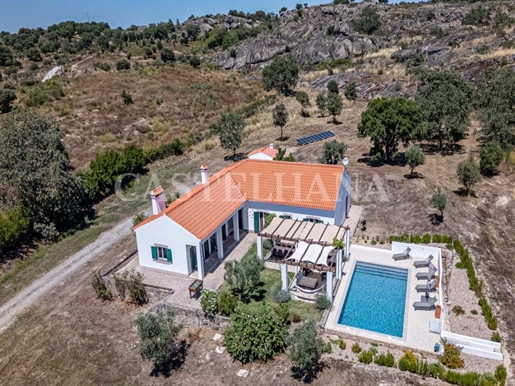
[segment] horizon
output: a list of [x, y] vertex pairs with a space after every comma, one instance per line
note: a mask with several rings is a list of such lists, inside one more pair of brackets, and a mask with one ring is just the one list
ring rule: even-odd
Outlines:
[[182, 23], [192, 15], [197, 17], [209, 14], [226, 14], [233, 9], [240, 11], [252, 13], [261, 10], [267, 13], [272, 12], [279, 14], [280, 8], [284, 6], [293, 10], [298, 2], [310, 6], [332, 3], [327, 1], [316, 1], [284, 0], [280, 3], [272, 0], [258, 1], [229, 0], [221, 2], [204, 2], [197, 0], [186, 2], [155, 0], [150, 1], [136, 0], [109, 0], [101, 1], [81, 0], [77, 1], [67, 0], [1, 0], [0, 5], [0, 32], [17, 33], [20, 28], [41, 28], [46, 29], [51, 25], [67, 21], [82, 22], [107, 22], [112, 29], [120, 28], [126, 29], [133, 25], [141, 26], [172, 20], [175, 25], [177, 18]]

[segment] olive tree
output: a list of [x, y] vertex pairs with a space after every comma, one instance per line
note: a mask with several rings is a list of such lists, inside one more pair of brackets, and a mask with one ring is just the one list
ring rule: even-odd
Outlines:
[[242, 135], [245, 125], [245, 121], [242, 115], [234, 113], [225, 113], [221, 118], [214, 128], [215, 133], [219, 136], [222, 148], [228, 150], [233, 150], [233, 156], [236, 157], [236, 151], [241, 144], [242, 140]]
[[459, 182], [465, 187], [465, 194], [469, 195], [473, 186], [479, 182], [481, 178], [479, 166], [471, 155], [467, 160], [460, 162], [457, 167], [457, 173]]
[[293, 364], [292, 370], [296, 376], [302, 379], [307, 383], [314, 379], [317, 373], [321, 369], [320, 362], [321, 357], [325, 350], [325, 344], [323, 340], [317, 333], [316, 327], [313, 321], [309, 320], [302, 325], [294, 330], [293, 334], [288, 337], [287, 342], [290, 353], [290, 358]]
[[279, 126], [281, 131], [280, 134], [280, 140], [284, 139], [283, 138], [283, 127], [287, 124], [288, 114], [284, 104], [280, 103], [278, 104], [277, 104], [273, 111], [273, 122], [274, 126]]
[[497, 173], [497, 169], [503, 160], [504, 156], [504, 151], [502, 147], [499, 143], [495, 142], [488, 142], [481, 147], [480, 154], [480, 160], [479, 165], [481, 173], [486, 176], [490, 176]]
[[319, 160], [320, 163], [325, 164], [335, 165], [342, 161], [345, 155], [346, 149], [347, 151], [347, 146], [343, 142], [339, 142], [335, 140], [324, 143], [324, 152], [322, 156]]
[[333, 123], [337, 123], [336, 117], [339, 116], [343, 107], [343, 101], [341, 95], [338, 93], [330, 92], [327, 97], [326, 100], [326, 107], [329, 113], [333, 118]]
[[405, 153], [405, 155], [406, 161], [410, 168], [410, 175], [413, 175], [413, 172], [416, 167], [424, 164], [425, 162], [425, 158], [424, 154], [419, 146], [411, 146]]
[[136, 323], [140, 338], [140, 353], [142, 358], [152, 360], [156, 370], [167, 375], [172, 365], [181, 354], [181, 345], [178, 339], [178, 335], [182, 327], [175, 322], [175, 316], [173, 311], [169, 310], [167, 311], [159, 311], [155, 313], [149, 313], [141, 315], [137, 318]]
[[447, 200], [446, 199], [446, 195], [442, 192], [440, 188], [438, 188], [437, 193], [433, 194], [431, 198], [431, 203], [435, 209], [439, 210], [440, 212], [441, 217], [443, 220], [443, 213], [446, 207]]
[[264, 261], [254, 254], [244, 255], [241, 261], [227, 261], [224, 266], [225, 272], [224, 277], [232, 292], [238, 295], [240, 301], [245, 299], [250, 295], [260, 282], [260, 276], [261, 272], [264, 268]]
[[296, 100], [300, 103], [302, 108], [301, 113], [302, 117], [309, 117], [309, 114], [305, 109], [311, 105], [308, 94], [307, 93], [302, 91], [297, 91], [295, 97], [296, 95]]
[[319, 112], [322, 117], [325, 115], [326, 109], [327, 98], [326, 97], [323, 93], [319, 93], [316, 98], [316, 104], [318, 108]]

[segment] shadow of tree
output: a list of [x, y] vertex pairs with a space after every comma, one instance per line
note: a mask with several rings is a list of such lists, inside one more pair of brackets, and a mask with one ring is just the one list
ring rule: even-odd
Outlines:
[[438, 226], [439, 225], [443, 222], [443, 216], [435, 213], [428, 215], [428, 217], [430, 220], [432, 225]]
[[154, 363], [154, 367], [150, 373], [150, 376], [155, 377], [162, 375], [168, 378], [174, 370], [181, 369], [186, 359], [187, 351], [189, 344], [185, 340], [181, 340], [183, 341], [178, 342], [175, 349], [172, 357], [159, 363], [159, 364]]
[[291, 366], [292, 377], [297, 380], [309, 384], [313, 382], [313, 381], [317, 379], [319, 373], [324, 370], [328, 366], [323, 362], [319, 362], [313, 366], [306, 369], [301, 369], [295, 366]]
[[237, 153], [234, 155], [228, 155], [224, 157], [224, 161], [228, 161], [237, 162], [247, 157], [245, 153]]
[[412, 172], [414, 173], [408, 173], [404, 175], [404, 178], [409, 179], [424, 179], [425, 177], [421, 174], [417, 172]]

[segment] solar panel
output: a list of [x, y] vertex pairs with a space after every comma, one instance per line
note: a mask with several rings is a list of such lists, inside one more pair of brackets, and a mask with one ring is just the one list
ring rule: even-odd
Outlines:
[[330, 137], [332, 137], [336, 135], [330, 131], [326, 131], [324, 132], [318, 133], [313, 135], [301, 138], [296, 140], [297, 143], [302, 146], [311, 143], [326, 139]]

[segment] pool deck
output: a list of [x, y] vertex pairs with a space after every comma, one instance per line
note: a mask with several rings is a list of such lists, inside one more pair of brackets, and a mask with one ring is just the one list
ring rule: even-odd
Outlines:
[[[352, 245], [350, 249], [350, 259], [344, 264], [342, 281], [337, 292], [325, 326], [326, 331], [359, 336], [371, 340], [427, 352], [433, 352], [434, 345], [440, 341], [440, 335], [429, 331], [429, 322], [443, 322], [435, 317], [435, 311], [414, 310], [413, 303], [420, 300], [422, 293], [417, 293], [414, 287], [418, 284], [425, 284], [427, 280], [417, 280], [416, 273], [421, 272], [427, 272], [427, 268], [416, 269], [413, 265], [413, 261], [420, 260], [415, 256], [411, 259], [396, 261], [392, 259], [393, 252], [390, 250], [356, 245]], [[408, 269], [408, 274], [406, 300], [403, 337], [401, 338], [338, 324], [339, 319], [356, 261], [366, 262], [399, 268]], [[437, 296], [437, 305], [442, 305], [440, 291], [430, 293], [430, 297]]]

